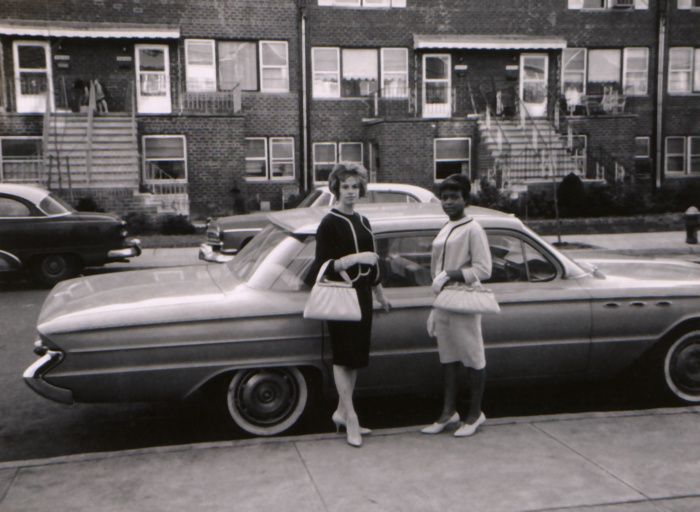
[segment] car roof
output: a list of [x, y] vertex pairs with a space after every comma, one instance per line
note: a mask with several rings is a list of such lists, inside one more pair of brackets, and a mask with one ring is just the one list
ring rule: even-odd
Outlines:
[[[391, 183], [371, 182], [367, 184], [367, 190], [371, 191], [402, 192], [407, 194], [411, 194], [419, 198], [421, 202], [429, 202], [431, 198], [435, 198], [435, 194], [431, 191], [423, 187], [415, 185], [400, 183]], [[319, 190], [328, 191], [328, 187], [327, 183], [322, 185], [317, 185], [315, 188]]]
[[0, 183], [0, 193], [4, 193], [14, 195], [28, 200], [36, 204], [40, 203], [49, 193], [49, 191], [37, 185], [30, 185], [12, 184]]
[[[433, 203], [392, 203], [378, 204], [361, 204], [357, 206], [357, 211], [367, 217], [375, 233], [402, 230], [430, 230], [439, 228], [448, 220], [447, 216], [443, 211], [441, 205]], [[329, 211], [328, 207], [312, 207], [275, 212], [270, 214], [270, 220], [277, 225], [296, 234], [315, 234], [320, 221]], [[478, 220], [483, 227], [523, 228], [521, 221], [511, 214], [476, 206], [469, 206], [466, 210], [467, 214]]]

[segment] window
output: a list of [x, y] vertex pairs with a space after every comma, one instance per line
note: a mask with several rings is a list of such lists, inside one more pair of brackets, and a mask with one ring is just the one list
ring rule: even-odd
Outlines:
[[601, 95], [604, 93], [605, 87], [611, 87], [617, 91], [621, 91], [621, 60], [620, 62], [621, 52], [619, 49], [596, 49], [589, 50], [588, 77], [588, 90], [590, 94]]
[[217, 87], [216, 78], [216, 69], [214, 53], [214, 40], [196, 40], [192, 39], [185, 41], [186, 71], [186, 87], [188, 92], [200, 92], [215, 91]]
[[452, 174], [459, 173], [469, 176], [470, 172], [471, 139], [467, 138], [443, 138], [439, 139], [434, 139], [434, 179], [437, 183]]
[[649, 0], [568, 0], [568, 8], [571, 9], [595, 10], [614, 9], [649, 9]]
[[382, 96], [404, 98], [408, 93], [408, 54], [406, 48], [381, 48], [381, 57], [378, 49], [359, 49], [314, 47], [312, 51], [313, 85], [313, 98], [361, 97], [372, 96], [379, 88], [379, 81], [381, 78]]
[[240, 84], [241, 90], [246, 91], [254, 91], [258, 90], [257, 56], [257, 44], [254, 42], [243, 42], [217, 41], [218, 61], [218, 81], [220, 90], [231, 90], [235, 88], [236, 84]]
[[295, 176], [295, 164], [294, 141], [292, 137], [252, 137], [246, 139], [246, 178], [252, 180], [293, 180]]
[[573, 88], [581, 94], [585, 94], [586, 68], [586, 49], [578, 48], [565, 48], [562, 54], [562, 93]]
[[331, 171], [334, 165], [339, 162], [344, 162], [363, 163], [363, 144], [360, 142], [342, 142], [340, 143], [330, 142], [313, 143], [314, 171], [314, 181], [317, 183], [322, 182], [326, 182]]
[[177, 182], [187, 182], [186, 151], [186, 138], [181, 135], [155, 135], [143, 137], [144, 183], [160, 183], [164, 181]]
[[669, 66], [668, 89], [669, 93], [682, 93], [700, 92], [700, 48], [675, 47], [670, 49], [669, 60]]
[[[240, 86], [243, 91], [287, 92], [289, 88], [287, 45], [286, 41], [218, 41], [201, 39], [187, 39], [185, 43], [186, 75], [186, 87], [188, 92], [230, 91]], [[260, 69], [258, 73], [258, 56], [260, 63]]]
[[27, 217], [32, 215], [28, 206], [21, 202], [13, 198], [7, 197], [0, 197], [0, 217]]
[[635, 158], [639, 159], [642, 158], [650, 158], [650, 137], [643, 136], [645, 137], [635, 137]]
[[318, 6], [325, 6], [347, 7], [364, 8], [390, 8], [388, 7], [399, 8], [406, 7], [406, 0], [318, 0]]
[[700, 173], [700, 136], [694, 136], [688, 138], [688, 147], [689, 173]]
[[679, 10], [683, 10], [700, 9], [700, 0], [677, 0], [677, 7]]
[[261, 91], [266, 92], [289, 92], [289, 86], [287, 44], [285, 41], [260, 41], [261, 81]]
[[492, 259], [492, 271], [491, 276], [486, 282], [491, 283], [514, 282], [538, 282], [549, 281], [557, 277], [557, 269], [548, 258], [528, 242], [518, 237], [497, 232], [487, 232]]
[[381, 48], [381, 93], [382, 97], [395, 98], [403, 98], [408, 97], [408, 50], [405, 48]]
[[624, 65], [623, 90], [626, 95], [638, 96], [647, 94], [648, 58], [648, 48], [624, 48]]
[[685, 173], [685, 156], [686, 150], [685, 141], [685, 137], [667, 137], [666, 140], [665, 163], [665, 170], [669, 173]]
[[423, 233], [404, 233], [392, 235], [388, 237], [380, 237], [376, 240], [383, 286], [388, 288], [429, 286], [432, 281], [430, 270], [432, 242], [437, 233], [434, 232], [427, 232]]
[[344, 97], [357, 97], [368, 96], [377, 91], [378, 75], [378, 58], [377, 51], [372, 49], [342, 49], [342, 71], [341, 94]]
[[42, 141], [41, 137], [4, 137], [0, 139], [0, 182], [22, 182], [31, 181], [40, 182], [43, 165], [43, 158]]

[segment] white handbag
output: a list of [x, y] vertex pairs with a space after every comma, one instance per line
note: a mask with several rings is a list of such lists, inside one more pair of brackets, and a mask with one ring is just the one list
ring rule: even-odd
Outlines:
[[471, 285], [460, 283], [445, 286], [435, 299], [432, 307], [454, 313], [471, 314], [492, 314], [500, 312], [500, 307], [493, 293], [490, 289], [483, 287], [479, 280]]
[[325, 279], [324, 275], [328, 266], [332, 260], [328, 260], [320, 268], [314, 285], [307, 300], [303, 314], [303, 318], [322, 320], [351, 321], [360, 321], [362, 316], [356, 291], [353, 287], [351, 279], [345, 271], [339, 272], [344, 281], [330, 281]]

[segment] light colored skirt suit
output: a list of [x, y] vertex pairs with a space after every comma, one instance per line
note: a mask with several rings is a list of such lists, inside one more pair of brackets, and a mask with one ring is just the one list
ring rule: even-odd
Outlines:
[[[482, 227], [470, 216], [454, 221], [449, 221], [441, 230], [432, 243], [431, 273], [433, 278], [442, 271], [461, 270], [465, 283], [469, 284], [490, 278], [492, 261], [487, 237]], [[462, 362], [464, 366], [482, 370], [485, 366], [484, 346], [481, 325], [481, 315], [452, 313], [433, 308], [428, 321], [428, 330], [431, 335], [437, 337], [440, 363]]]

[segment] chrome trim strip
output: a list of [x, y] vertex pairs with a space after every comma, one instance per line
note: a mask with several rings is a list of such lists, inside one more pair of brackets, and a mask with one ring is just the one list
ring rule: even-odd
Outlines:
[[26, 384], [39, 395], [54, 401], [61, 403], [70, 404], [74, 403], [72, 391], [52, 385], [44, 380], [42, 372], [46, 370], [48, 366], [53, 365], [57, 358], [60, 360], [63, 356], [62, 352], [48, 350], [46, 353], [26, 369], [23, 374], [23, 378]]

